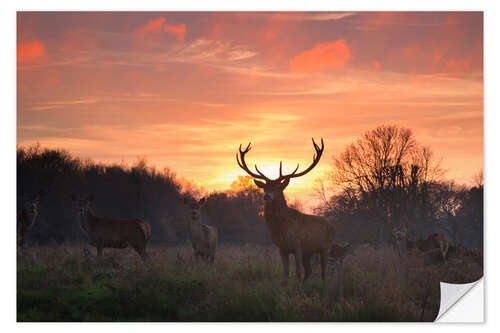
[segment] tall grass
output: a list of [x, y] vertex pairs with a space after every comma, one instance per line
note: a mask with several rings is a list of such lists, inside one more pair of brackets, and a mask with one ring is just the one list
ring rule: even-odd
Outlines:
[[419, 258], [402, 258], [392, 249], [357, 248], [355, 255], [345, 258], [343, 275], [338, 272], [329, 276], [325, 283], [319, 277], [319, 267], [315, 267], [313, 277], [305, 283], [299, 282], [292, 275], [287, 284], [283, 283], [281, 263], [276, 248], [256, 245], [219, 247], [214, 266], [193, 262], [189, 246], [172, 247], [153, 246], [149, 249], [152, 265], [144, 265], [133, 250], [106, 250], [103, 258], [83, 255], [83, 245], [29, 248], [18, 254], [17, 283], [17, 321], [275, 321], [432, 321], [439, 310], [439, 277], [436, 269], [423, 264]]

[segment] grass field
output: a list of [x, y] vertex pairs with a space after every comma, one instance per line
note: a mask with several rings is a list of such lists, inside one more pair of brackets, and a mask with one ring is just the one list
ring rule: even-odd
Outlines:
[[[137, 254], [130, 249], [120, 250], [105, 249], [103, 258], [83, 255], [84, 244], [62, 246], [29, 248], [18, 253], [17, 270], [17, 321], [41, 321], [256, 321], [433, 321], [439, 311], [439, 281], [443, 277], [436, 265], [425, 265], [421, 257], [399, 257], [395, 250], [388, 248], [374, 249], [370, 247], [356, 249], [355, 256], [346, 256], [343, 273], [335, 272], [323, 283], [319, 276], [319, 267], [315, 267], [315, 274], [305, 283], [298, 282], [292, 273], [287, 285], [282, 282], [282, 267], [276, 248], [253, 245], [241, 246], [219, 246], [214, 266], [192, 262], [190, 246], [174, 247], [151, 246], [148, 250], [153, 264], [143, 265]], [[467, 271], [448, 269], [447, 274], [455, 279], [475, 280], [482, 275], [482, 266], [471, 264]], [[94, 255], [96, 249], [90, 248]]]

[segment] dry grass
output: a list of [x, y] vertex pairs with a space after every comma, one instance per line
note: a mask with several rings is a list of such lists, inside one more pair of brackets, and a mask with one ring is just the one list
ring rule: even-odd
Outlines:
[[439, 263], [427, 265], [423, 256], [400, 257], [392, 248], [357, 248], [354, 256], [347, 256], [344, 263], [343, 293], [341, 273], [332, 274], [324, 284], [316, 273], [307, 283], [297, 282], [293, 276], [287, 284], [283, 284], [281, 264], [276, 248], [253, 245], [241, 246], [220, 246], [217, 251], [216, 262], [213, 266], [193, 262], [190, 246], [172, 247], [153, 246], [148, 249], [152, 262], [151, 266], [144, 265], [133, 249], [119, 250], [106, 249], [102, 259], [93, 256], [84, 256], [82, 245], [30, 248], [18, 254], [17, 299], [18, 321], [421, 321], [433, 321], [439, 309], [439, 280], [445, 274], [449, 278], [471, 279], [482, 275], [482, 268], [475, 263], [467, 263], [467, 272], [448, 263], [448, 268]]

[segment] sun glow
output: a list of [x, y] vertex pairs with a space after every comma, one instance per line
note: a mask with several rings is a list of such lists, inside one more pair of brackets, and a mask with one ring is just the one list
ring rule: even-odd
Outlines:
[[[253, 172], [255, 163], [268, 178], [275, 179], [279, 174], [279, 162], [283, 159], [283, 173], [290, 173], [300, 163], [299, 171], [310, 165], [313, 152], [310, 137], [325, 139], [325, 151], [321, 161], [309, 174], [292, 180], [285, 192], [300, 198], [312, 194], [315, 179], [323, 176], [336, 155], [363, 133], [383, 124], [392, 123], [411, 128], [419, 142], [432, 148], [450, 178], [460, 183], [468, 183], [483, 165], [483, 16], [481, 12], [462, 13], [433, 12], [410, 15], [406, 13], [328, 13], [321, 16], [280, 14], [192, 15], [185, 13], [72, 13], [78, 20], [69, 20], [65, 12], [18, 12], [17, 77], [18, 144], [25, 145], [38, 142], [42, 147], [67, 149], [74, 155], [100, 162], [119, 163], [124, 160], [131, 165], [141, 155], [160, 169], [167, 167], [178, 175], [211, 191], [229, 189], [237, 177], [246, 174], [236, 163], [235, 154], [240, 143], [244, 145], [251, 141], [253, 147], [246, 160]], [[294, 43], [289, 43], [289, 35], [294, 35]]]

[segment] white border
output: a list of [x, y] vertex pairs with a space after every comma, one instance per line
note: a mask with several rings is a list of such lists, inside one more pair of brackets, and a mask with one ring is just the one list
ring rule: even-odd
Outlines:
[[[455, 286], [463, 289], [448, 300], [448, 304], [444, 305], [442, 299], [440, 310], [436, 321], [442, 323], [461, 323], [465, 322], [472, 323], [482, 323], [484, 320], [484, 284], [482, 279], [473, 283], [463, 285]], [[445, 283], [441, 283], [441, 292], [450, 287], [450, 285]]]
[[[311, 0], [305, 1], [290, 0], [272, 1], [256, 0], [244, 3], [226, 0], [165, 2], [147, 0], [135, 1], [103, 1], [89, 0], [85, 2], [53, 1], [44, 1], [22, 1], [3, 3], [1, 13], [2, 41], [5, 46], [1, 55], [3, 68], [1, 82], [3, 97], [3, 109], [1, 113], [2, 135], [1, 154], [3, 163], [0, 163], [3, 186], [1, 190], [2, 223], [9, 227], [1, 231], [2, 261], [4, 268], [1, 281], [2, 293], [0, 312], [4, 329], [31, 330], [57, 332], [65, 332], [69, 329], [79, 332], [85, 332], [89, 329], [109, 329], [120, 326], [119, 330], [127, 332], [136, 331], [140, 326], [152, 331], [178, 330], [180, 329], [225, 332], [252, 332], [256, 330], [278, 330], [285, 329], [289, 332], [302, 332], [306, 326], [314, 326], [315, 331], [330, 331], [337, 328], [347, 328], [368, 329], [375, 332], [385, 332], [389, 330], [421, 331], [423, 327], [419, 325], [385, 324], [357, 324], [220, 324], [216, 325], [198, 324], [161, 324], [142, 325], [138, 324], [94, 324], [90, 326], [79, 324], [15, 324], [16, 308], [13, 302], [15, 298], [15, 230], [14, 224], [15, 216], [15, 176], [15, 134], [16, 87], [15, 82], [16, 10], [339, 10], [343, 11], [356, 10], [485, 10], [485, 179], [486, 187], [485, 208], [486, 212], [485, 229], [485, 284], [489, 281], [500, 281], [498, 277], [499, 265], [495, 264], [495, 249], [498, 245], [493, 235], [500, 235], [498, 214], [496, 210], [500, 184], [497, 169], [498, 161], [498, 113], [500, 109], [498, 101], [500, 82], [498, 42], [498, 33], [500, 29], [500, 17], [498, 9], [498, 1], [424, 0], [403, 2], [394, 0], [331, 2]], [[490, 315], [488, 309], [496, 309], [494, 295], [498, 295], [498, 282], [487, 285], [488, 293], [485, 318], [489, 329], [499, 324], [498, 316]], [[425, 329], [468, 331], [479, 327], [453, 324], [439, 325], [427, 324]], [[494, 264], [489, 265], [490, 253]]]

